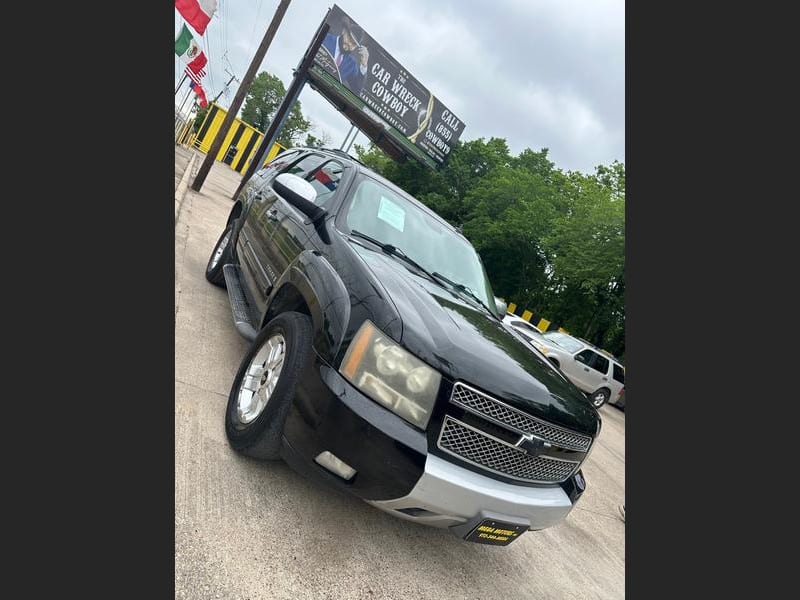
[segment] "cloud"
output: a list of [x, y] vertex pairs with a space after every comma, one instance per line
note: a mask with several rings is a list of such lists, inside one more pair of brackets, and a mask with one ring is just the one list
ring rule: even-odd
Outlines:
[[[624, 159], [624, 2], [620, 0], [492, 0], [491, 4], [481, 0], [399, 0], [391, 3], [362, 0], [342, 1], [341, 7], [460, 118], [467, 125], [461, 139], [506, 137], [512, 152], [548, 147], [552, 159], [560, 168], [592, 172], [596, 165]], [[237, 77], [241, 80], [278, 4], [264, 0], [220, 0], [220, 9], [205, 34], [214, 88], [206, 91], [213, 98], [228, 78], [222, 57], [225, 52]], [[291, 4], [260, 69], [276, 73], [288, 87], [294, 70], [330, 4], [322, 0], [308, 0]], [[303, 111], [315, 124], [318, 132], [327, 131], [335, 147], [339, 147], [351, 125], [324, 98], [307, 87], [300, 96]], [[360, 133], [355, 143], [366, 144], [367, 138]], [[176, 32], [182, 21], [176, 11]], [[236, 93], [235, 81], [229, 99]]]

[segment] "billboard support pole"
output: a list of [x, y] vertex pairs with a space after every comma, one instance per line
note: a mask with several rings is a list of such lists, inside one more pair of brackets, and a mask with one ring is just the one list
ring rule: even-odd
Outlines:
[[349, 153], [349, 151], [358, 134], [358, 132], [356, 132], [355, 136], [354, 134], [346, 148], [345, 147], [344, 152]]
[[343, 151], [347, 142], [347, 141], [355, 128], [355, 124], [352, 124], [351, 127], [343, 140], [343, 141], [339, 149]]
[[275, 113], [272, 120], [243, 177], [233, 196], [234, 201], [250, 178], [263, 164], [269, 151], [273, 146], [277, 138], [278, 134], [298, 96], [306, 83], [308, 71], [329, 29], [329, 24], [323, 21], [294, 75], [293, 80], [284, 98]]

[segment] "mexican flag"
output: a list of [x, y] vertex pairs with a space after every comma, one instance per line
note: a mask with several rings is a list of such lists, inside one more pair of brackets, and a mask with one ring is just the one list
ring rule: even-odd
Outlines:
[[217, 8], [217, 0], [175, 0], [175, 4], [176, 8], [183, 17], [192, 27], [198, 34], [203, 35], [210, 20]]
[[193, 37], [186, 25], [184, 24], [178, 37], [175, 42], [175, 54], [182, 57], [188, 62], [188, 66], [195, 74], [205, 74], [202, 70], [207, 63], [207, 58]]

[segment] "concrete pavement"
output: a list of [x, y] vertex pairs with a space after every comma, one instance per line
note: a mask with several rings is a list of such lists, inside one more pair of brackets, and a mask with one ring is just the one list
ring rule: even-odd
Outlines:
[[600, 409], [604, 422], [601, 435], [584, 467], [588, 490], [564, 523], [547, 530], [527, 533], [506, 549], [463, 542], [446, 532], [398, 520], [356, 499], [302, 478], [281, 462], [262, 462], [241, 456], [228, 447], [224, 431], [224, 412], [230, 385], [248, 344], [234, 329], [226, 292], [206, 282], [204, 268], [233, 203], [230, 197], [241, 177], [226, 165], [215, 163], [201, 193], [188, 190], [176, 224], [175, 439], [175, 584], [177, 599], [344, 598], [470, 598], [488, 599], [545, 598], [624, 598], [625, 528], [616, 508], [624, 499], [625, 415], [610, 405]]

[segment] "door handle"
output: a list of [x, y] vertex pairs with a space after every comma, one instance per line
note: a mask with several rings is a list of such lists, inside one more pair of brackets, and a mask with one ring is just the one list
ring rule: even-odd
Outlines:
[[277, 209], [273, 209], [267, 212], [267, 218], [274, 221], [278, 221], [278, 213]]
[[604, 381], [608, 381], [608, 378], [606, 377], [602, 377], [603, 382]]
[[584, 371], [589, 372], [589, 368], [588, 367], [584, 367]]

